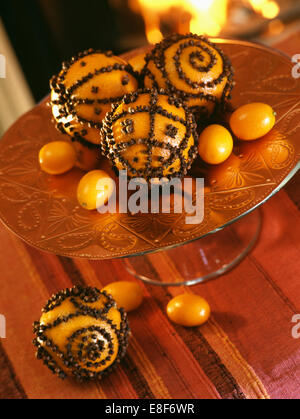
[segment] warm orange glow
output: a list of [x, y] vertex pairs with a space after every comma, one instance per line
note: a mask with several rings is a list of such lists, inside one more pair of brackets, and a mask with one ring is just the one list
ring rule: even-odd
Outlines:
[[[143, 16], [145, 23], [145, 27], [147, 38], [150, 44], [154, 44], [161, 41], [163, 37], [161, 26], [162, 21], [168, 25], [174, 30], [179, 33], [183, 33], [192, 32], [200, 35], [205, 34], [209, 36], [215, 36], [219, 34], [226, 23], [228, 18], [228, 10], [229, 0], [129, 0], [129, 4], [132, 9]], [[249, 2], [255, 12], [260, 14], [267, 19], [273, 19], [277, 17], [281, 9], [275, 0], [244, 0]]]
[[277, 17], [280, 11], [280, 8], [276, 1], [270, 0], [249, 0], [249, 2], [253, 8], [256, 12], [262, 14], [262, 16], [268, 19], [273, 19]]
[[130, 0], [130, 5], [133, 10], [141, 13], [145, 21], [146, 32], [147, 38], [150, 43], [158, 42], [162, 37], [160, 29], [160, 22], [163, 16], [166, 16], [169, 22], [176, 22], [176, 30], [180, 33], [185, 33], [189, 31], [199, 34], [206, 34], [212, 36], [218, 35], [226, 22], [227, 18], [227, 12], [228, 0]]
[[159, 43], [163, 38], [163, 36], [159, 28], [153, 27], [155, 28], [149, 29], [147, 31], [147, 38], [149, 42], [149, 43], [154, 44]]
[[280, 9], [277, 3], [273, 1], [271, 1], [266, 4], [262, 11], [262, 15], [266, 18], [271, 19], [273, 19], [278, 16]]
[[191, 18], [190, 27], [191, 32], [199, 34], [205, 34], [215, 36], [219, 34], [227, 19], [227, 12], [228, 0], [203, 0], [205, 1], [190, 0], [191, 5], [193, 5], [195, 12], [192, 19]]
[[273, 20], [272, 19], [268, 26], [269, 33], [272, 35], [277, 35], [281, 33], [284, 30], [285, 26], [282, 22], [281, 20], [277, 19]]

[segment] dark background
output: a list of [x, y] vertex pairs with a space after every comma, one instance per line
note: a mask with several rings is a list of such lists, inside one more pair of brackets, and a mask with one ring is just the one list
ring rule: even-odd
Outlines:
[[117, 21], [118, 17], [110, 4], [109, 0], [0, 0], [0, 10], [3, 23], [17, 55], [35, 99], [39, 102], [49, 91], [49, 78], [60, 70], [62, 61], [70, 58], [78, 52], [90, 48], [94, 48], [106, 50], [111, 49], [117, 54], [122, 52], [118, 44], [120, 26]]
[[[90, 48], [114, 51], [115, 55], [147, 43], [143, 20], [141, 16], [131, 11], [128, 6], [128, 0], [0, 0], [0, 11], [2, 20], [34, 97], [37, 102], [49, 93], [49, 79], [60, 71], [62, 61], [67, 60], [80, 51]], [[245, 8], [245, 3], [240, 0], [231, 0], [231, 10], [239, 12], [238, 6], [242, 7], [249, 19], [245, 25], [235, 27], [233, 21], [228, 20], [226, 27], [222, 36], [241, 39], [255, 40], [270, 45], [270, 39], [277, 34], [269, 32], [269, 22], [260, 15], [255, 13], [249, 6]], [[281, 5], [280, 21], [284, 23], [285, 30], [298, 23], [300, 16], [300, 0], [279, 0]], [[162, 24], [162, 30], [164, 34], [171, 33], [174, 29], [171, 18], [168, 14]]]

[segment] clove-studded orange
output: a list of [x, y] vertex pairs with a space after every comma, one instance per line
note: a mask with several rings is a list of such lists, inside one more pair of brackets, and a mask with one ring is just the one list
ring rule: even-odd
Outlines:
[[52, 77], [50, 82], [51, 90], [51, 100], [52, 112], [55, 119], [57, 128], [63, 133], [69, 135], [72, 140], [78, 142], [87, 148], [98, 152], [98, 146], [101, 141], [100, 132], [102, 125], [102, 121], [105, 115], [111, 108], [111, 104], [116, 102], [122, 98], [124, 94], [135, 91], [138, 86], [136, 75], [131, 66], [124, 60], [115, 56], [110, 52], [103, 52], [90, 49], [80, 53], [69, 61], [63, 63], [63, 67], [59, 74]]
[[172, 97], [162, 91], [144, 89], [125, 96], [121, 102], [112, 107], [112, 111], [107, 114], [103, 124], [102, 134], [104, 139], [102, 149], [104, 155], [110, 159], [117, 170], [127, 170], [130, 178], [141, 177], [147, 180], [164, 177], [181, 177], [186, 174], [197, 154], [196, 137], [196, 125], [193, 115], [180, 99]]
[[193, 34], [184, 35], [176, 34], [168, 37], [154, 47], [152, 51], [145, 58], [146, 63], [143, 71], [144, 79], [144, 83], [147, 88], [162, 88], [171, 94], [180, 97], [186, 102], [187, 106], [197, 111], [206, 115], [210, 115], [214, 109], [216, 104], [223, 104], [230, 96], [231, 91], [233, 87], [233, 69], [228, 58], [217, 45], [209, 41], [206, 37]]
[[95, 288], [75, 286], [71, 289], [63, 290], [52, 297], [45, 306], [40, 320], [34, 323], [34, 331], [35, 335], [34, 344], [37, 348], [37, 357], [42, 360], [47, 367], [61, 378], [72, 376], [81, 381], [101, 378], [104, 373], [108, 373], [125, 354], [128, 343], [129, 327], [126, 314], [122, 309], [118, 309], [115, 302], [111, 296]]

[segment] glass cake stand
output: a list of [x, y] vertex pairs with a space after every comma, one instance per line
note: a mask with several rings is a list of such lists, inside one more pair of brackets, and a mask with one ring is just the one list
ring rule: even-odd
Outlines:
[[152, 285], [168, 286], [195, 285], [219, 277], [232, 269], [242, 261], [251, 251], [255, 245], [259, 237], [261, 231], [263, 218], [261, 210], [257, 209], [239, 220], [214, 233], [192, 242], [185, 245], [148, 254], [131, 257], [124, 259], [125, 266], [129, 273], [141, 280]]
[[[214, 39], [230, 58], [235, 69], [236, 85], [233, 92], [232, 103], [233, 109], [248, 102], [267, 102], [277, 111], [277, 121], [273, 130], [263, 138], [250, 142], [236, 142], [231, 157], [219, 166], [204, 166], [195, 161], [190, 176], [205, 178], [204, 221], [197, 225], [186, 225], [182, 214], [101, 214], [87, 211], [79, 207], [76, 197], [77, 185], [84, 173], [78, 167], [62, 176], [50, 176], [40, 170], [38, 156], [40, 148], [50, 141], [64, 140], [65, 136], [57, 131], [52, 121], [51, 110], [47, 105], [48, 98], [19, 119], [7, 132], [0, 142], [0, 219], [13, 232], [27, 243], [41, 250], [72, 258], [85, 258], [99, 261], [106, 259], [122, 258], [129, 272], [147, 282], [162, 285], [194, 284], [219, 276], [233, 267], [252, 249], [259, 235], [262, 221], [257, 208], [284, 186], [299, 169], [300, 147], [300, 80], [292, 77], [292, 63], [289, 58], [273, 50], [249, 42]], [[131, 60], [145, 53], [145, 49], [124, 54], [124, 58]], [[104, 159], [99, 166], [113, 177], [108, 161]]]

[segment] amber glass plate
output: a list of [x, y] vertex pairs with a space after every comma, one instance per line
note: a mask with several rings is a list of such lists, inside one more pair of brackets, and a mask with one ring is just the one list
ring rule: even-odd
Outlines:
[[[44, 101], [18, 120], [4, 136], [0, 143], [0, 218], [7, 227], [28, 243], [40, 249], [64, 256], [97, 259], [124, 257], [162, 250], [192, 241], [214, 232], [237, 220], [264, 202], [283, 187], [299, 168], [300, 146], [300, 80], [292, 77], [292, 63], [290, 59], [275, 51], [251, 43], [223, 40], [216, 40], [231, 59], [235, 70], [236, 86], [233, 93], [232, 103], [234, 107], [250, 102], [262, 101], [271, 104], [278, 114], [275, 128], [265, 137], [253, 142], [236, 142], [232, 156], [224, 164], [214, 167], [194, 164], [193, 176], [205, 177], [205, 217], [200, 225], [185, 225], [185, 214], [110, 214], [102, 215], [97, 212], [89, 212], [79, 207], [76, 198], [76, 187], [83, 172], [77, 168], [62, 176], [49, 176], [40, 170], [38, 162], [38, 152], [45, 143], [66, 138], [55, 129], [51, 116], [51, 111]], [[103, 160], [103, 168], [109, 171], [109, 163]], [[138, 53], [130, 52], [125, 58], [133, 58]]]

